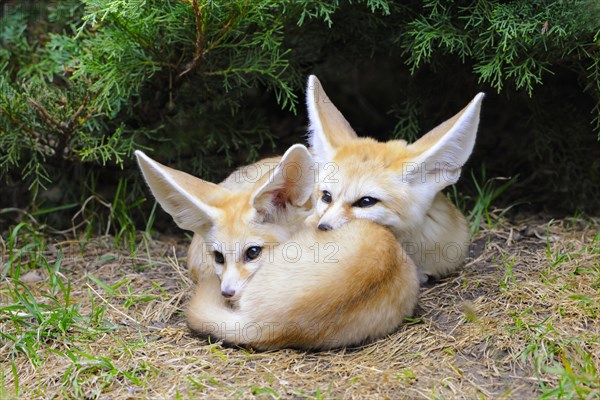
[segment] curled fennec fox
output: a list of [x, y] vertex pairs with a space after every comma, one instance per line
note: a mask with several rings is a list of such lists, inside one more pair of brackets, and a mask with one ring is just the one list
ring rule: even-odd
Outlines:
[[329, 99], [317, 78], [311, 75], [308, 82], [307, 99], [310, 126], [309, 141], [314, 157], [323, 167], [316, 208], [319, 218], [319, 230], [336, 229], [353, 219], [368, 219], [390, 228], [417, 265], [421, 282], [427, 281], [428, 276], [439, 277], [452, 272], [463, 263], [468, 251], [469, 233], [468, 223], [463, 215], [440, 191], [458, 180], [461, 169], [472, 152], [476, 136], [483, 93], [479, 94], [460, 112], [411, 144], [403, 140], [393, 140], [383, 143], [370, 138], [358, 137], [345, 118]]
[[[235, 290], [235, 307], [231, 307], [231, 299], [224, 298], [222, 280], [225, 275], [202, 274], [188, 309], [188, 323], [193, 331], [234, 344], [248, 345], [260, 349], [290, 347], [308, 349], [326, 349], [362, 343], [391, 333], [399, 326], [404, 318], [412, 313], [417, 301], [419, 285], [415, 264], [389, 230], [370, 221], [356, 220], [334, 231], [326, 232], [317, 230], [315, 225], [297, 220], [288, 226], [278, 227], [265, 220], [282, 222], [279, 214], [287, 214], [286, 205], [307, 203], [314, 186], [313, 163], [304, 147], [296, 145], [286, 153], [270, 179], [258, 185], [258, 190], [232, 191], [158, 164], [140, 152], [136, 154], [147, 182], [161, 206], [172, 215], [179, 226], [199, 234], [213, 244], [212, 251], [205, 251], [204, 255], [216, 270], [243, 267], [249, 274]], [[292, 179], [284, 179], [282, 163], [289, 157], [291, 151], [294, 165], [303, 172]], [[306, 175], [311, 179], [299, 179]]]
[[[219, 292], [219, 281], [213, 274], [200, 281], [188, 309], [188, 322], [191, 329], [203, 335], [209, 335], [229, 343], [247, 345], [263, 350], [287, 347], [309, 349], [326, 349], [359, 344], [382, 337], [395, 331], [406, 316], [411, 315], [416, 304], [419, 286], [415, 264], [404, 252], [390, 231], [368, 220], [355, 220], [335, 231], [325, 232], [317, 230], [310, 224], [287, 241], [272, 247], [261, 259], [261, 265], [245, 287], [235, 309], [230, 308]], [[321, 252], [320, 258], [315, 259], [317, 252]]]

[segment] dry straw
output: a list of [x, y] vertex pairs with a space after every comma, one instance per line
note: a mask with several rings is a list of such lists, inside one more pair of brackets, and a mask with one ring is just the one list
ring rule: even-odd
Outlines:
[[[92, 302], [107, 305], [104, 317], [115, 329], [89, 336], [75, 328], [54, 340], [49, 339], [38, 348], [38, 367], [9, 340], [1, 340], [0, 357], [3, 372], [0, 395], [10, 397], [14, 392], [16, 373], [21, 397], [61, 398], [84, 395], [90, 398], [122, 399], [137, 398], [240, 398], [433, 398], [532, 398], [546, 393], [555, 398], [561, 391], [584, 398], [600, 397], [600, 325], [597, 318], [600, 311], [600, 277], [598, 231], [595, 223], [567, 220], [546, 223], [530, 220], [511, 224], [505, 223], [481, 232], [471, 246], [471, 257], [460, 273], [422, 289], [416, 316], [391, 336], [360, 348], [314, 353], [286, 350], [258, 353], [245, 349], [223, 347], [191, 336], [184, 322], [183, 310], [192, 286], [184, 269], [185, 242], [173, 240], [149, 243], [150, 260], [112, 249], [110, 238], [97, 238], [82, 252], [72, 243], [61, 269], [72, 282], [71, 301], [78, 303], [81, 316], [92, 310]], [[41, 303], [49, 285], [45, 282], [27, 284]], [[0, 318], [2, 332], [17, 335], [12, 319], [5, 313]], [[0, 285], [0, 307], [11, 303], [6, 290], [12, 283], [8, 279]]]

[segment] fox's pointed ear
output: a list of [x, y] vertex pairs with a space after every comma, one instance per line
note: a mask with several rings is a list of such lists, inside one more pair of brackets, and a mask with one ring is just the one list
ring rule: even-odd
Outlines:
[[265, 183], [260, 186], [253, 194], [251, 198], [251, 204], [258, 210], [267, 214], [271, 214], [278, 208], [283, 208], [288, 204], [297, 207], [305, 206], [313, 193], [315, 182], [315, 163], [307, 148], [300, 144], [296, 144], [287, 150], [278, 164]]
[[140, 168], [147, 183], [156, 199], [165, 211], [171, 215], [180, 228], [196, 232], [202, 231], [211, 226], [220, 213], [218, 208], [207, 203], [217, 203], [217, 199], [226, 194], [226, 190], [212, 183], [207, 182], [183, 172], [165, 166], [153, 160], [139, 150], [134, 152]]
[[321, 162], [328, 162], [332, 160], [335, 154], [335, 149], [346, 142], [358, 137], [348, 122], [327, 96], [316, 76], [311, 75], [308, 80], [306, 93], [307, 99], [307, 105], [309, 120], [309, 144], [313, 151], [316, 159]]
[[480, 111], [484, 93], [479, 93], [466, 107], [453, 117], [444, 122], [429, 132], [414, 143], [407, 147], [417, 155], [406, 166], [405, 176], [409, 181], [414, 180], [427, 184], [435, 188], [436, 192], [456, 182], [459, 178], [461, 169], [469, 157], [474, 147], [480, 116]]

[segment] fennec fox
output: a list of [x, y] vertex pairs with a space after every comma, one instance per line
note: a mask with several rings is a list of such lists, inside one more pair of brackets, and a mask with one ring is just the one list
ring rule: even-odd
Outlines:
[[[280, 226], [282, 216], [290, 212], [285, 210], [290, 204], [306, 204], [314, 188], [313, 173], [308, 174], [311, 179], [285, 179], [279, 164], [272, 177], [256, 191], [249, 193], [242, 191], [233, 192], [156, 163], [140, 152], [136, 152], [144, 176], [157, 200], [182, 228], [196, 232], [213, 241], [213, 251], [207, 254], [216, 271], [229, 268], [248, 271], [232, 296], [223, 296], [226, 273], [202, 275], [188, 309], [188, 325], [196, 332], [235, 344], [247, 345], [260, 349], [290, 347], [308, 349], [325, 349], [362, 343], [391, 333], [399, 326], [404, 318], [412, 313], [417, 301], [419, 285], [416, 267], [389, 230], [370, 221], [356, 220], [334, 231], [319, 231], [316, 226], [298, 218], [292, 226]], [[313, 166], [313, 162], [305, 148], [297, 145], [293, 149], [295, 167], [308, 172]], [[281, 161], [289, 160], [290, 149]], [[279, 224], [264, 223], [268, 219]]]
[[327, 166], [327, 171], [321, 174], [316, 210], [320, 218], [318, 226], [323, 230], [336, 229], [354, 219], [368, 219], [389, 228], [401, 243], [417, 265], [421, 282], [426, 281], [428, 276], [439, 277], [452, 272], [463, 263], [468, 251], [469, 233], [468, 224], [464, 216], [440, 191], [458, 180], [462, 168], [472, 151], [475, 141], [483, 93], [479, 94], [460, 112], [411, 144], [403, 140], [393, 140], [383, 143], [367, 137], [358, 137], [345, 118], [329, 99], [317, 78], [311, 75], [308, 82], [307, 103], [310, 123], [309, 138], [312, 153], [319, 164]]

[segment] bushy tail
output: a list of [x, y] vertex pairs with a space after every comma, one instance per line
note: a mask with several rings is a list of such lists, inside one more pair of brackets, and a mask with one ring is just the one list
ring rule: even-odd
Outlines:
[[200, 335], [209, 337], [214, 340], [222, 340], [227, 343], [246, 344], [248, 339], [244, 337], [244, 318], [235, 310], [230, 306], [220, 293], [220, 283], [216, 275], [203, 277], [198, 284], [188, 307], [187, 316], [187, 321], [191, 330]]

